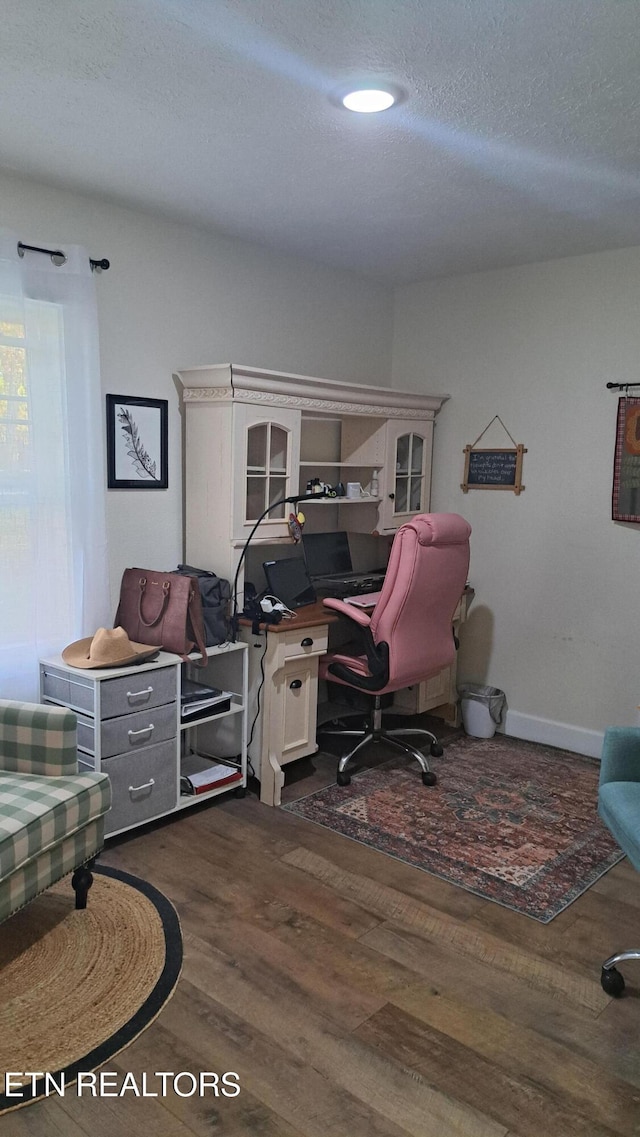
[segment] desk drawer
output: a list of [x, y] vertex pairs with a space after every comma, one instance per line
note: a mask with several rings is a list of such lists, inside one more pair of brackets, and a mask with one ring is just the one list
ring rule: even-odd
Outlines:
[[[146, 746], [174, 738], [177, 730], [177, 714], [176, 703], [172, 702], [165, 705], [104, 720], [98, 727], [101, 733], [100, 755], [103, 760], [117, 754], [137, 751]], [[95, 721], [79, 715], [78, 720], [78, 745], [91, 753], [96, 752]]]
[[320, 625], [307, 628], [297, 629], [289, 629], [285, 632], [277, 633], [276, 666], [281, 667], [286, 660], [321, 655], [327, 651], [328, 643], [328, 625]]
[[101, 769], [110, 776], [112, 788], [112, 808], [106, 817], [106, 834], [143, 823], [174, 808], [177, 802], [177, 757], [175, 740], [148, 747], [134, 755], [128, 754], [119, 755], [106, 760]]
[[[393, 706], [400, 708], [413, 714], [423, 713], [437, 706], [443, 705], [451, 700], [452, 680], [450, 666], [429, 679], [395, 692], [393, 696]], [[452, 700], [455, 701], [455, 693]]]
[[124, 676], [103, 681], [101, 685], [101, 719], [112, 718], [140, 710], [147, 710], [176, 700], [176, 671], [174, 666], [141, 672], [134, 671]]

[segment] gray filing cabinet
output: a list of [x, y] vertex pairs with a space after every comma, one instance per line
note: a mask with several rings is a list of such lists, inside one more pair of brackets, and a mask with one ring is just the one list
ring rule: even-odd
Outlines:
[[[207, 649], [208, 665], [190, 672], [195, 679], [231, 691], [231, 706], [225, 713], [189, 723], [181, 720], [180, 705], [181, 657], [160, 651], [155, 660], [131, 667], [82, 670], [68, 666], [59, 656], [40, 661], [40, 701], [66, 706], [78, 715], [78, 768], [108, 772], [112, 786], [112, 808], [106, 819], [106, 836], [111, 836], [232, 789], [243, 791], [246, 786], [247, 645], [239, 643]], [[182, 763], [188, 759], [190, 771], [212, 765], [220, 756], [216, 751], [216, 732], [222, 733], [229, 723], [237, 729], [230, 731], [234, 738], [233, 782], [197, 795], [180, 794]], [[199, 755], [195, 746], [200, 735], [206, 737], [206, 753]]]

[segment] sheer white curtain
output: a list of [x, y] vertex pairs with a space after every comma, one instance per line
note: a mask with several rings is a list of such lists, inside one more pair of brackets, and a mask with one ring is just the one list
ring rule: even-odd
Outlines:
[[38, 701], [38, 658], [58, 651], [75, 639], [92, 634], [99, 625], [110, 626], [106, 547], [103, 408], [100, 385], [95, 285], [86, 249], [63, 245], [68, 261], [59, 267], [46, 255], [29, 252], [19, 257], [17, 235], [0, 230], [0, 697]]

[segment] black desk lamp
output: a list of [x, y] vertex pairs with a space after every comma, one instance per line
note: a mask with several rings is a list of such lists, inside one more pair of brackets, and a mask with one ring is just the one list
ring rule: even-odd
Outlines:
[[233, 602], [231, 624], [231, 642], [236, 642], [239, 617], [238, 614], [238, 582], [240, 570], [251, 541], [257, 529], [266, 516], [274, 509], [283, 504], [296, 504], [300, 502], [333, 496], [330, 492], [323, 490], [315, 493], [301, 493], [285, 497], [272, 502], [263, 512], [256, 521], [242, 549], [234, 577], [232, 589]]

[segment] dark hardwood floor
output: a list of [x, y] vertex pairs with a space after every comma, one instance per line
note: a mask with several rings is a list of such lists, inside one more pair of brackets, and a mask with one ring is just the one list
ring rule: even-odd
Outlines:
[[[185, 964], [176, 992], [155, 1022], [107, 1067], [120, 1072], [237, 1071], [241, 1089], [239, 1096], [81, 1099], [69, 1095], [24, 1108], [0, 1120], [2, 1137], [245, 1137], [579, 1137], [633, 1137], [640, 1134], [640, 964], [626, 964], [627, 994], [621, 1001], [608, 998], [599, 985], [600, 962], [615, 949], [640, 944], [640, 878], [624, 860], [546, 927], [280, 810], [268, 809], [251, 793], [243, 800], [227, 797], [110, 843], [101, 860], [151, 881], [172, 899], [183, 923]], [[284, 798], [295, 798], [333, 780], [335, 761], [322, 754], [299, 765]], [[416, 780], [416, 793], [433, 793]]]

